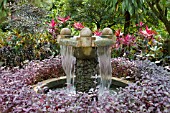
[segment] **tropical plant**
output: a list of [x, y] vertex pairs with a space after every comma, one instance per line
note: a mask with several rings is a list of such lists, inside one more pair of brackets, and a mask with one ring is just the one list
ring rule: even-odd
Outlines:
[[[120, 21], [120, 18], [115, 18], [116, 15], [117, 17], [121, 16], [116, 13], [113, 13], [106, 9], [106, 6], [105, 1], [101, 0], [66, 0], [55, 1], [55, 8], [51, 11], [53, 11], [55, 16], [56, 12], [59, 15], [64, 15], [62, 16], [70, 15], [73, 21], [80, 22], [84, 22], [83, 24], [91, 29], [97, 30], [98, 29], [102, 29], [106, 27], [113, 27], [111, 26], [116, 25], [117, 21]], [[101, 8], [96, 8], [99, 7]]]
[[[136, 22], [139, 23], [139, 21], [145, 20], [153, 25], [154, 24], [163, 23], [166, 29], [170, 36], [170, 24], [169, 20], [170, 18], [169, 13], [170, 5], [170, 1], [164, 0], [106, 0], [106, 4], [110, 4], [108, 6], [108, 8], [113, 11], [118, 11], [120, 13], [124, 14], [125, 21], [124, 30], [125, 34], [128, 33], [126, 29], [127, 28], [130, 26], [130, 20], [134, 18], [135, 20], [136, 18]], [[159, 20], [161, 21], [158, 21]]]
[[129, 33], [129, 29], [130, 25], [132, 22], [131, 22], [133, 18], [136, 18], [135, 22], [136, 20], [137, 24], [139, 22], [139, 18], [141, 14], [141, 9], [144, 10], [146, 10], [142, 7], [144, 3], [144, 0], [136, 0], [138, 1], [134, 0], [106, 0], [106, 2], [104, 3], [109, 4], [107, 7], [108, 9], [112, 11], [116, 11], [116, 12], [121, 14], [124, 15], [124, 32], [125, 34]]
[[158, 19], [163, 23], [164, 23], [165, 26], [167, 31], [168, 31], [168, 32], [170, 36], [170, 16], [169, 12], [170, 14], [169, 8], [170, 10], [170, 1], [164, 0], [152, 0], [148, 1], [146, 0], [147, 5], [149, 6], [154, 15], [156, 15], [157, 19]]
[[[149, 58], [150, 60], [158, 62], [163, 61], [163, 59], [166, 55], [166, 53], [163, 54], [164, 49], [163, 48], [163, 39], [160, 35], [159, 36], [155, 30], [149, 29], [147, 25], [141, 22], [140, 23], [136, 25], [138, 26], [136, 28], [138, 29], [136, 33], [131, 35], [130, 34], [124, 35], [124, 33], [122, 33], [120, 29], [115, 31], [115, 34], [117, 38], [116, 42], [113, 47], [114, 48], [112, 52], [112, 57], [118, 57], [123, 56], [131, 59], [140, 58]], [[145, 29], [145, 30], [143, 29], [144, 27]]]

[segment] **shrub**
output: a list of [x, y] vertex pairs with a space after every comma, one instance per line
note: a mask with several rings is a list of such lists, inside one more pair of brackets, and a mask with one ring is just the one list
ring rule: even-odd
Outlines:
[[115, 31], [115, 34], [117, 38], [116, 42], [113, 46], [112, 57], [121, 57], [123, 56], [127, 58], [132, 59], [141, 58], [141, 59], [145, 58], [145, 59], [147, 58], [155, 62], [156, 61], [162, 61], [164, 56], [165, 56], [163, 53], [163, 46], [162, 48], [163, 42], [163, 38], [159, 35], [158, 35], [156, 31], [149, 29], [147, 25], [146, 26], [145, 30], [142, 30], [144, 26], [144, 25], [141, 21], [139, 25], [137, 23], [137, 28], [139, 28], [139, 30], [135, 33], [131, 35], [129, 34], [126, 35], [119, 30]]
[[23, 65], [25, 60], [42, 60], [51, 56], [55, 56], [59, 54], [59, 45], [57, 44], [57, 40], [44, 33], [28, 34], [26, 35], [20, 34], [16, 31], [7, 36], [8, 37], [0, 37], [0, 42], [2, 42], [1, 45], [2, 43], [0, 50], [0, 62], [1, 62], [5, 63], [2, 65], [10, 67], [19, 66], [23, 67], [21, 66]]

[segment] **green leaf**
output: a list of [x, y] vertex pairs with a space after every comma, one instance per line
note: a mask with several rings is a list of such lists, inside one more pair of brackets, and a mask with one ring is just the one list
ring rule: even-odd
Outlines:
[[132, 0], [133, 5], [135, 1], [136, 0]]
[[170, 8], [170, 1], [166, 2], [165, 8], [166, 7]]
[[116, 4], [117, 2], [117, 0], [113, 0], [112, 2], [112, 6], [115, 11]]
[[127, 0], [125, 0], [125, 6], [126, 8], [131, 7], [129, 5], [129, 1]]
[[133, 9], [131, 5], [129, 8], [128, 6], [128, 10], [131, 16], [132, 14], [133, 16]]
[[138, 7], [138, 6], [137, 2], [134, 2], [134, 6], [137, 7]]
[[144, 0], [140, 0], [140, 3], [143, 4], [144, 2]]
[[161, 3], [164, 7], [166, 5], [166, 1], [168, 0], [162, 0]]
[[126, 5], [124, 1], [122, 3], [122, 11], [123, 15], [126, 10]]

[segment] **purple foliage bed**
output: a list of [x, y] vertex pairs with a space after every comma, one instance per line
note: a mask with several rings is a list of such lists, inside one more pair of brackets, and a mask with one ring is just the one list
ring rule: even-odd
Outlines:
[[84, 93], [79, 93], [72, 95], [67, 94], [64, 90], [58, 91], [50, 91], [46, 94], [39, 94], [34, 91], [32, 85], [43, 80], [54, 77], [65, 76], [61, 66], [61, 60], [60, 56], [55, 58], [48, 59], [41, 61], [32, 61], [22, 69], [15, 68], [11, 69], [4, 69], [2, 66], [0, 69], [0, 112], [5, 113], [21, 113], [25, 112], [44, 113], [48, 112], [49, 113], [83, 113], [87, 112], [94, 113], [144, 113], [170, 113], [170, 74], [162, 67], [158, 67], [153, 63], [149, 61], [129, 61], [123, 58], [118, 58], [112, 59], [112, 64], [113, 68], [117, 67], [117, 71], [113, 69], [113, 76], [116, 76], [116, 73], [119, 73], [125, 71], [125, 74], [122, 75], [126, 77], [134, 78], [135, 83], [131, 84], [125, 88], [121, 89], [117, 94], [112, 94], [106, 93], [96, 101], [92, 101], [88, 94]]

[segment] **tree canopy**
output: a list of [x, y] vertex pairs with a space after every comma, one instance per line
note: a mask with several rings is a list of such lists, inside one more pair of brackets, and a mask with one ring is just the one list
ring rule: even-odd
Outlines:
[[170, 0], [49, 0], [47, 1], [43, 0], [39, 0], [35, 2], [34, 0], [1, 0], [0, 5], [1, 21], [7, 17], [9, 9], [7, 7], [13, 2], [18, 2], [22, 3], [25, 2], [33, 4], [40, 7], [44, 7], [51, 11], [55, 16], [61, 15], [64, 16], [70, 15], [73, 20], [76, 21], [81, 21], [87, 24], [91, 24], [95, 25], [97, 29], [106, 27], [110, 27], [114, 29], [119, 27], [124, 26], [120, 28], [123, 29], [125, 33], [126, 34], [133, 31], [132, 26], [142, 21], [146, 23], [151, 25], [152, 27], [161, 28], [161, 30], [168, 32], [169, 35], [170, 33]]

